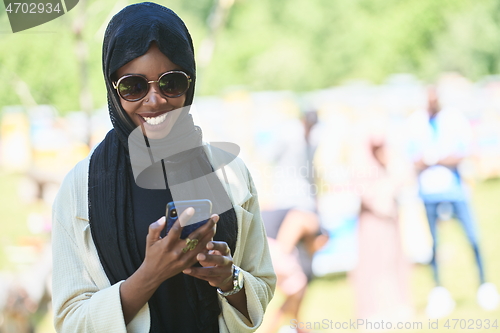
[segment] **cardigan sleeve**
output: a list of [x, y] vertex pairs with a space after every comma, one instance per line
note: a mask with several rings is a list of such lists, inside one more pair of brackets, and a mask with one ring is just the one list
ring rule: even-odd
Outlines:
[[91, 278], [79, 256], [79, 252], [75, 242], [71, 238], [68, 233], [58, 222], [54, 220], [53, 233], [53, 251], [54, 255], [53, 276], [53, 303], [55, 316], [54, 321], [56, 332], [126, 332], [121, 306], [119, 290], [121, 282], [100, 291]]
[[[251, 322], [228, 302], [226, 298], [219, 295], [222, 306], [222, 315], [223, 321], [228, 332], [254, 332], [262, 323], [266, 308], [273, 296], [276, 284], [276, 276], [272, 264], [266, 235], [260, 212], [257, 194], [254, 184], [250, 175], [247, 170], [247, 178], [249, 189], [251, 196], [241, 207], [235, 205], [235, 209], [241, 210], [242, 223], [239, 231], [238, 244], [233, 257], [234, 263], [241, 267], [244, 277], [244, 285], [247, 301], [247, 307]], [[220, 325], [223, 333], [224, 325]]]
[[[89, 272], [93, 269], [102, 270], [102, 267], [89, 267], [89, 259], [92, 255], [79, 240], [76, 229], [84, 234], [86, 230], [79, 230], [80, 226], [88, 226], [88, 221], [79, 220], [75, 215], [75, 206], [80, 203], [76, 194], [82, 192], [78, 190], [79, 183], [73, 170], [65, 179], [54, 203], [53, 210], [52, 244], [53, 252], [53, 294], [54, 324], [57, 332], [63, 333], [70, 332], [94, 332], [98, 333], [105, 332], [121, 333], [132, 332], [147, 332], [149, 328], [149, 317], [144, 307], [129, 325], [125, 325], [121, 304], [120, 289], [121, 281], [113, 285], [109, 285], [109, 280], [105, 280], [108, 286], [102, 287], [103, 281], [97, 281], [100, 277]], [[94, 266], [100, 264], [94, 262]]]

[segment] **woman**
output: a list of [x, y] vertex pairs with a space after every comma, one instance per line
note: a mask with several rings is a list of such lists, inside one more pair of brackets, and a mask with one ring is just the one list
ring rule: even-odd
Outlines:
[[[356, 166], [357, 174], [363, 176], [358, 178], [358, 183], [363, 190], [360, 194], [361, 204], [359, 216], [358, 237], [358, 261], [356, 266], [349, 274], [355, 291], [356, 313], [357, 318], [372, 320], [386, 319], [397, 320], [407, 320], [412, 316], [413, 310], [411, 305], [409, 280], [411, 271], [411, 267], [404, 254], [400, 232], [400, 225], [398, 213], [397, 196], [402, 184], [401, 177], [394, 172], [394, 163], [390, 155], [390, 147], [386, 135], [386, 126], [381, 126], [370, 130], [366, 138], [360, 137]], [[362, 173], [363, 169], [370, 171]]]
[[[56, 329], [60, 332], [253, 332], [261, 324], [266, 306], [274, 294], [275, 280], [254, 186], [248, 171], [241, 160], [219, 149], [201, 143], [201, 129], [194, 126], [189, 110], [193, 99], [196, 75], [192, 42], [188, 31], [181, 19], [169, 9], [153, 3], [142, 3], [129, 6], [113, 17], [106, 31], [103, 48], [103, 70], [108, 93], [109, 112], [114, 128], [86, 159], [81, 162], [66, 176], [53, 207], [53, 301]], [[205, 194], [212, 199], [215, 212], [206, 224], [191, 232], [186, 240], [181, 238], [182, 227], [193, 215], [192, 209], [186, 209], [164, 238], [166, 203], [180, 199], [201, 199], [197, 196]], [[149, 152], [152, 160], [141, 159], [142, 152]]]

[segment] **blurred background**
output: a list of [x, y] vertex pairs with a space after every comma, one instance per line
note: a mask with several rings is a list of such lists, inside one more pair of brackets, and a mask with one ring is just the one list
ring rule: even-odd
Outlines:
[[[487, 331], [486, 319], [493, 324], [500, 316], [495, 298], [496, 286], [500, 286], [499, 236], [500, 228], [500, 80], [500, 2], [492, 0], [308, 0], [205, 0], [191, 1], [171, 0], [157, 2], [171, 8], [186, 22], [194, 41], [198, 70], [197, 95], [192, 113], [208, 140], [237, 142], [256, 183], [274, 260], [297, 263], [296, 270], [277, 266], [280, 282], [260, 332], [330, 332], [335, 328], [319, 326], [305, 329], [306, 323], [363, 319], [423, 323], [421, 328], [408, 328], [403, 331], [429, 332], [428, 318], [459, 319], [472, 322], [476, 331]], [[63, 176], [97, 144], [111, 127], [106, 104], [106, 93], [101, 67], [101, 47], [105, 29], [112, 15], [133, 1], [109, 1], [83, 0], [70, 13], [39, 27], [12, 34], [4, 6], [0, 3], [0, 77], [5, 80], [0, 97], [0, 332], [53, 332], [50, 299], [51, 254], [50, 249], [51, 205]], [[436, 300], [432, 267], [433, 243], [419, 186], [418, 163], [422, 157], [415, 153], [413, 114], [427, 114], [429, 84], [436, 84], [440, 107], [459, 119], [466, 119], [467, 131], [454, 134], [467, 145], [457, 166], [477, 228], [485, 281], [480, 281], [471, 242], [449, 204], [438, 206], [438, 249], [435, 257], [439, 264], [440, 282], [448, 294]], [[485, 302], [478, 294], [481, 282], [489, 282]], [[304, 329], [291, 327], [291, 319], [304, 323]], [[432, 311], [436, 303], [450, 311]]]

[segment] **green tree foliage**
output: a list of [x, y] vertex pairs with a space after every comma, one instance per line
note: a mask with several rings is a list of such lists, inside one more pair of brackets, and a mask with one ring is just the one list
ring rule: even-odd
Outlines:
[[[412, 73], [423, 79], [431, 80], [444, 71], [458, 71], [472, 79], [498, 73], [500, 45], [500, 3], [494, 0], [275, 0], [235, 0], [223, 28], [216, 36], [216, 44], [211, 64], [201, 72], [197, 90], [199, 94], [216, 94], [231, 86], [244, 86], [252, 90], [276, 90], [287, 89], [302, 91], [325, 88], [352, 79], [367, 79], [379, 83], [392, 73]], [[40, 104], [53, 104], [62, 112], [79, 109], [80, 76], [75, 49], [74, 22], [79, 15], [78, 6], [68, 14], [39, 27], [15, 34], [11, 33], [2, 3], [0, 9], [0, 76], [11, 84], [0, 90], [0, 106], [21, 103], [23, 92], [16, 88], [18, 80], [26, 82], [35, 101]], [[103, 33], [110, 16], [130, 2], [124, 0], [114, 1], [89, 0], [86, 8], [87, 18], [83, 33], [87, 46], [90, 82], [94, 108], [107, 103], [101, 68], [101, 49]], [[201, 0], [193, 1], [169, 0], [159, 2], [173, 9], [184, 19], [192, 34], [197, 50], [208, 32], [208, 22], [215, 0]]]

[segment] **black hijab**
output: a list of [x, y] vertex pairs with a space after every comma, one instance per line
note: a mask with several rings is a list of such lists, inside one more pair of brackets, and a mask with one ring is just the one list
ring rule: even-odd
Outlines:
[[[143, 261], [143, 251], [139, 252], [134, 217], [140, 215], [141, 205], [137, 204], [139, 199], [132, 194], [137, 192], [132, 172], [127, 139], [135, 126], [121, 106], [120, 99], [112, 85], [111, 77], [122, 66], [147, 52], [152, 42], [156, 43], [160, 51], [192, 77], [192, 84], [186, 94], [186, 106], [191, 105], [193, 99], [196, 77], [193, 45], [189, 32], [180, 18], [172, 10], [153, 3], [141, 3], [128, 6], [113, 17], [106, 30], [103, 46], [103, 71], [108, 94], [108, 106], [113, 128], [94, 151], [90, 159], [88, 200], [89, 204], [89, 218], [92, 236], [102, 265], [111, 285], [126, 279], [136, 271]], [[218, 316], [221, 312], [215, 288], [210, 286], [207, 282], [181, 273], [164, 282], [149, 301], [151, 324], [150, 332], [171, 332], [174, 326], [165, 325], [171, 322], [186, 323], [185, 327], [196, 327], [197, 332], [218, 332]], [[237, 224], [235, 211], [232, 209], [220, 215], [215, 240], [223, 240], [227, 242], [233, 254], [236, 246]], [[184, 108], [169, 136], [172, 140], [164, 143], [175, 142], [176, 138], [187, 133], [192, 141], [201, 144], [201, 130], [195, 127], [188, 108]], [[194, 159], [190, 159], [191, 166], [184, 169], [213, 168], [202, 149], [198, 149], [200, 155]], [[165, 195], [164, 201], [172, 200], [168, 186], [164, 192], [148, 192], [148, 195]], [[184, 302], [183, 312], [176, 311], [177, 302]], [[166, 299], [167, 292], [173, 289], [181, 289], [167, 295], [178, 295], [171, 299]], [[186, 330], [177, 328], [175, 332], [183, 332]], [[224, 190], [221, 184], [218, 190]]]

